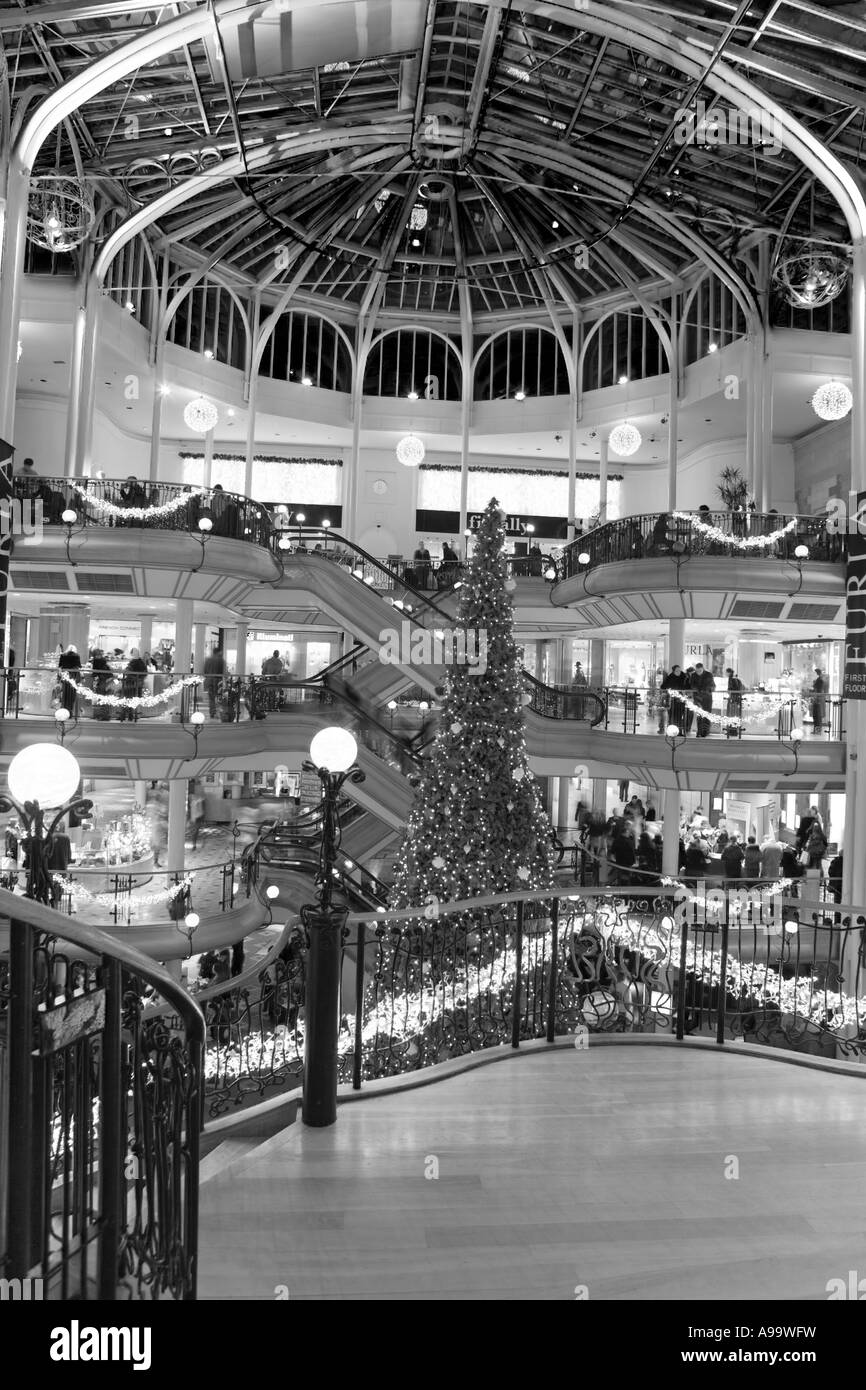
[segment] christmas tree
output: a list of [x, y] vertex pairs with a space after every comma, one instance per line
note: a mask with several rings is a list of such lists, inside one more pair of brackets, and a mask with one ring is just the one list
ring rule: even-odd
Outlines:
[[459, 592], [458, 629], [465, 632], [467, 653], [475, 649], [476, 661], [447, 665], [437, 736], [416, 792], [396, 872], [393, 901], [397, 908], [468, 899], [492, 893], [550, 888], [554, 884], [551, 827], [527, 760], [524, 724], [524, 693], [520, 655], [513, 635], [513, 581], [506, 576], [504, 513], [494, 498], [484, 511], [468, 576]]

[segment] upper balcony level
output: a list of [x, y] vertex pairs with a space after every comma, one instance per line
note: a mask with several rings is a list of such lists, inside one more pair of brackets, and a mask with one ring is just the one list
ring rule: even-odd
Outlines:
[[750, 512], [675, 512], [628, 515], [577, 537], [558, 557], [550, 602], [560, 606], [573, 606], [584, 620], [599, 626], [668, 617], [816, 621], [827, 625], [843, 620], [846, 536], [828, 531], [826, 517]]

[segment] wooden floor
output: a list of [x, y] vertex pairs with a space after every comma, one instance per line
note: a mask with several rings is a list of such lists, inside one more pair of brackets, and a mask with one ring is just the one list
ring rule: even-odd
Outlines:
[[825, 1300], [827, 1280], [866, 1268], [866, 1082], [758, 1060], [696, 1051], [611, 1047], [519, 1057], [414, 1091], [341, 1107], [336, 1127], [315, 1131], [297, 1124], [217, 1173], [202, 1187], [200, 1298], [272, 1299], [281, 1284], [294, 1299], [471, 1299], [574, 1300], [576, 1285], [587, 1285], [590, 1299]]

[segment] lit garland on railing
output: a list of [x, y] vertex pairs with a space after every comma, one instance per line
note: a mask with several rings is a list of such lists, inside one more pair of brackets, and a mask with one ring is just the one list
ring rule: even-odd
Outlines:
[[[713, 911], [720, 910], [728, 900], [726, 887], [717, 889], [718, 898], [706, 897], [695, 893], [680, 881], [663, 875], [660, 880], [663, 886], [673, 888], [675, 892], [688, 895], [685, 906], [698, 906]], [[775, 897], [785, 892], [791, 887], [793, 880], [786, 878], [777, 881], [768, 887], [748, 886], [749, 880], [736, 880], [732, 882], [742, 882], [749, 893], [757, 893], [761, 899]], [[735, 901], [729, 904], [737, 914], [760, 903]]]
[[672, 514], [675, 519], [687, 523], [701, 534], [718, 543], [722, 543], [742, 551], [772, 546], [785, 536], [797, 528], [798, 522], [796, 517], [789, 520], [784, 527], [766, 535], [746, 537], [739, 537], [726, 533], [720, 528], [702, 521], [687, 512], [674, 511]]
[[189, 492], [181, 494], [168, 503], [145, 507], [128, 507], [120, 506], [94, 494], [87, 489], [76, 484], [74, 489], [86, 504], [105, 515], [117, 518], [142, 520], [152, 518], [165, 518], [183, 509], [194, 499], [205, 495], [207, 488], [192, 488]]
[[[666, 692], [671, 698], [671, 703], [675, 702], [681, 705], [688, 711], [699, 718], [719, 727], [744, 729], [748, 728], [748, 720], [732, 714], [719, 714], [714, 711], [702, 709], [689, 699], [684, 691], [671, 689]], [[758, 717], [777, 716], [790, 706], [799, 697], [794, 696], [789, 699], [764, 709]]]
[[[56, 884], [78, 901], [94, 902], [108, 910], [112, 910], [117, 904], [117, 895], [108, 893], [94, 894], [81, 884], [64, 878], [63, 874], [55, 873], [52, 878]], [[167, 889], [144, 894], [130, 898], [131, 907], [156, 905], [165, 902], [170, 902], [176, 897], [186, 892], [192, 885], [196, 874], [189, 874], [181, 881]]]
[[[126, 697], [103, 693], [91, 690], [75, 681], [66, 670], [60, 676], [63, 684], [71, 686], [80, 697], [93, 703], [99, 705], [136, 710], [140, 708], [154, 708], [171, 700], [184, 689], [201, 684], [204, 677], [196, 676], [183, 677], [158, 694]], [[144, 678], [150, 673], [136, 672], [131, 674]], [[105, 676], [104, 672], [96, 672], [96, 676]]]

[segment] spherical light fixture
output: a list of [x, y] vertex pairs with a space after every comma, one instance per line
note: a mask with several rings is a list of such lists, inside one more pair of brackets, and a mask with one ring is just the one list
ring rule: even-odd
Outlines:
[[346, 730], [338, 727], [331, 727], [320, 731], [315, 735], [310, 744], [310, 757], [316, 767], [326, 769], [332, 773], [346, 772], [356, 761], [358, 746], [354, 736]]
[[205, 714], [201, 711], [194, 711], [190, 717], [190, 724], [197, 726], [201, 726], [205, 721]]
[[68, 507], [63, 510], [61, 516], [61, 520], [64, 525], [74, 525], [77, 520], [77, 512], [73, 509]]
[[28, 207], [27, 234], [32, 242], [53, 253], [65, 252], [74, 249], [85, 241], [95, 222], [95, 206], [92, 194], [85, 179], [53, 174], [31, 179]]
[[202, 395], [190, 401], [184, 409], [183, 418], [186, 425], [196, 433], [206, 434], [215, 427], [219, 419], [218, 411], [215, 405]]
[[186, 914], [184, 921], [185, 926], [192, 931], [196, 929], [200, 924], [200, 915], [194, 912], [191, 912]]
[[791, 730], [791, 738], [793, 742], [802, 742], [804, 737], [804, 731], [802, 727], [796, 727]]
[[278, 545], [278, 549], [285, 551], [290, 549], [292, 544], [290, 537], [284, 535], [279, 538]]
[[642, 442], [641, 434], [636, 427], [628, 423], [624, 423], [615, 427], [611, 432], [609, 439], [609, 445], [615, 454], [622, 457], [632, 456], [639, 448]]
[[413, 433], [402, 438], [396, 446], [396, 455], [399, 462], [408, 467], [418, 467], [423, 461], [426, 454], [424, 442]]
[[555, 568], [551, 566], [546, 569], [543, 576], [549, 581], [555, 580], [557, 576], [557, 572]]
[[850, 268], [848, 257], [833, 250], [804, 247], [802, 242], [788, 242], [783, 248], [773, 272], [773, 281], [790, 305], [798, 308], [813, 310], [827, 305], [839, 296], [847, 284]]
[[579, 564], [584, 565], [588, 564], [591, 558], [589, 553], [585, 551], [581, 551], [578, 555], [577, 559]]
[[65, 724], [70, 719], [71, 715], [69, 709], [62, 707], [60, 707], [55, 710], [54, 715], [55, 721], [59, 724]]
[[804, 543], [796, 546], [794, 553], [796, 558], [799, 560], [804, 560], [808, 558], [809, 554], [809, 549]]
[[7, 776], [9, 790], [14, 798], [22, 804], [35, 800], [43, 808], [57, 808], [74, 796], [79, 786], [81, 775], [78, 761], [68, 749], [56, 743], [34, 743], [18, 752], [10, 763]]
[[670, 738], [677, 738], [680, 734], [680, 728], [675, 724], [668, 724], [665, 731], [667, 736]]
[[198, 522], [198, 529], [204, 533], [209, 533], [213, 527], [213, 517], [207, 510], [200, 515]]
[[279, 895], [280, 890], [278, 886], [274, 884], [270, 884], [266, 889], [266, 896], [270, 901], [274, 901]]
[[813, 410], [819, 418], [828, 421], [840, 420], [849, 414], [853, 404], [853, 397], [849, 388], [843, 383], [832, 379], [818, 388], [813, 395], [811, 402]]

